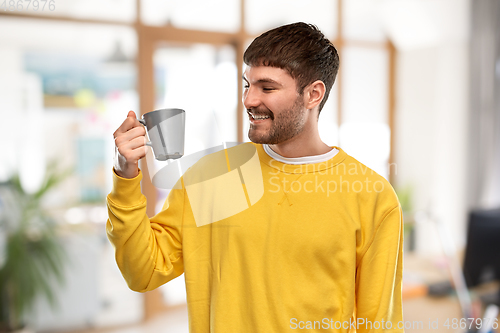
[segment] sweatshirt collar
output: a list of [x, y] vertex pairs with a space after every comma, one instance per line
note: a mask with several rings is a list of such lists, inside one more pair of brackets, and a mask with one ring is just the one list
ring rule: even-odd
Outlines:
[[342, 162], [348, 155], [340, 148], [336, 146], [329, 146], [338, 150], [337, 154], [332, 158], [326, 161], [317, 163], [297, 164], [289, 164], [283, 163], [274, 159], [267, 154], [264, 150], [262, 144], [258, 144], [250, 142], [255, 146], [257, 150], [260, 161], [265, 164], [271, 167], [284, 173], [293, 174], [306, 174], [318, 172], [327, 170], [334, 167]]

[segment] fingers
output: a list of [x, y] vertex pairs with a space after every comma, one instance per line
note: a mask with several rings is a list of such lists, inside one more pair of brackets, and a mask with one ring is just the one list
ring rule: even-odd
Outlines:
[[129, 164], [134, 164], [141, 158], [145, 156], [147, 151], [146, 146], [146, 130], [137, 120], [133, 111], [129, 111], [127, 118], [117, 130], [114, 134], [115, 140], [115, 144], [118, 154], [122, 156], [124, 160], [120, 159], [120, 161]]
[[133, 111], [129, 111], [127, 117], [117, 130], [113, 133], [114, 138], [123, 133], [125, 133], [131, 129], [137, 127], [142, 127], [141, 123], [137, 120], [135, 113]]
[[119, 134], [115, 139], [115, 145], [120, 155], [122, 155], [127, 163], [137, 163], [138, 160], [146, 155], [147, 150], [146, 147], [146, 143], [145, 130], [143, 126], [131, 129], [125, 133]]
[[117, 148], [119, 154], [123, 157], [125, 161], [123, 162], [130, 164], [136, 165], [140, 159], [146, 156], [147, 150], [146, 145], [142, 145], [132, 142], [126, 146]]
[[138, 175], [138, 162], [141, 158], [145, 157], [147, 152], [146, 143], [146, 131], [144, 127], [137, 119], [135, 114], [133, 111], [129, 111], [127, 117], [118, 129], [113, 134], [115, 141], [115, 146], [114, 169], [119, 176], [126, 178], [132, 178]]
[[133, 140], [137, 138], [141, 137], [145, 144], [145, 136], [146, 132], [144, 126], [139, 126], [141, 127], [135, 127], [123, 133], [118, 133], [116, 137], [115, 138], [115, 144], [118, 148], [119, 147], [123, 144]]
[[131, 150], [135, 150], [139, 148], [145, 148], [146, 146], [146, 141], [145, 137], [137, 137], [132, 140], [128, 141], [117, 147], [120, 152], [125, 152]]

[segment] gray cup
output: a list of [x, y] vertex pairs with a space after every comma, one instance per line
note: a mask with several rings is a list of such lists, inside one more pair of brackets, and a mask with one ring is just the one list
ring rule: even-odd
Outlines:
[[181, 109], [160, 109], [144, 114], [140, 120], [138, 121], [147, 128], [148, 135], [150, 142], [145, 143], [152, 148], [156, 159], [162, 161], [169, 159], [177, 159], [183, 156], [184, 152], [185, 130], [185, 111]]

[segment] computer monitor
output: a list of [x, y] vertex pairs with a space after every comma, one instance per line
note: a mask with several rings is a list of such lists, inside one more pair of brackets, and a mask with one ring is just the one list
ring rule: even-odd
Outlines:
[[473, 287], [489, 281], [500, 280], [500, 208], [488, 210], [477, 210], [471, 211], [469, 215], [467, 240], [463, 271], [468, 288]]

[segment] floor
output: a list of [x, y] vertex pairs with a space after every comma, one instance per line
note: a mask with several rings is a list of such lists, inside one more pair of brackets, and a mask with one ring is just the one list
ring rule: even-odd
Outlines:
[[[463, 333], [465, 330], [455, 330], [445, 327], [447, 320], [451, 323], [452, 318], [460, 319], [462, 315], [461, 309], [456, 296], [452, 294], [444, 297], [431, 297], [426, 295], [414, 296], [405, 298], [403, 304], [404, 322], [408, 325], [405, 330], [406, 333], [437, 332], [444, 332]], [[178, 306], [168, 311], [139, 324], [114, 327], [113, 328], [75, 331], [66, 333], [188, 333], [188, 323], [187, 310], [186, 306]], [[413, 258], [411, 255], [406, 257], [405, 273], [407, 277], [416, 280], [423, 278], [427, 281], [440, 280], [448, 274], [446, 268], [435, 269], [438, 265], [429, 266], [429, 260], [419, 260], [422, 258]]]
[[135, 325], [128, 325], [125, 327], [115, 327], [107, 329], [101, 329], [78, 331], [70, 332], [73, 333], [189, 333], [188, 326], [187, 307], [181, 306], [182, 307], [177, 307], [163, 314], [157, 316], [143, 323]]
[[[461, 316], [460, 307], [457, 300], [454, 296], [440, 298], [418, 297], [404, 301], [404, 320], [406, 325], [405, 333], [439, 332], [464, 333], [464, 330], [447, 328], [445, 326], [447, 319], [460, 318]], [[123, 327], [116, 327], [108, 329], [77, 331], [70, 333], [188, 333], [187, 312], [187, 307], [178, 307], [138, 325]], [[500, 332], [498, 329], [494, 332]]]

